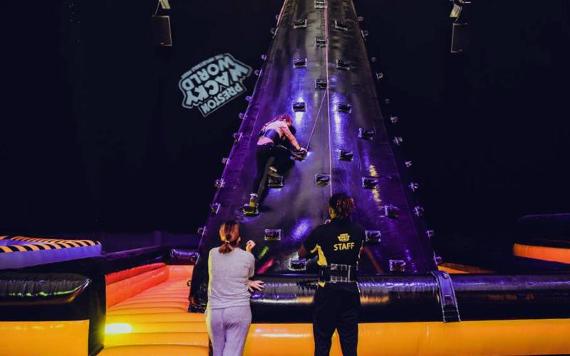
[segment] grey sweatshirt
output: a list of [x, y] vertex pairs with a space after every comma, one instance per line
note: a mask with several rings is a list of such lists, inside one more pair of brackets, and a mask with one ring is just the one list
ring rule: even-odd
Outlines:
[[217, 247], [210, 250], [209, 255], [209, 263], [208, 308], [213, 309], [218, 309], [237, 306], [250, 306], [250, 294], [247, 287], [249, 278], [254, 275], [255, 260], [252, 254], [239, 248], [235, 248], [230, 252], [226, 254], [221, 254]]

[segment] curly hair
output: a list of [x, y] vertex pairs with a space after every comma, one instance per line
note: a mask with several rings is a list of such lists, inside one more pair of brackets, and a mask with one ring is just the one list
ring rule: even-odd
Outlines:
[[345, 193], [334, 193], [329, 200], [329, 204], [330, 208], [334, 211], [336, 216], [340, 218], [349, 218], [355, 210], [356, 206], [353, 198]]

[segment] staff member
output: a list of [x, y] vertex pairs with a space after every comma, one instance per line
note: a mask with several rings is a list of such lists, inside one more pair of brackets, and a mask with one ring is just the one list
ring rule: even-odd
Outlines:
[[364, 229], [359, 225], [351, 221], [351, 216], [355, 208], [354, 200], [345, 193], [336, 193], [329, 199], [329, 212], [331, 221], [314, 229], [310, 234], [299, 250], [299, 256], [303, 258], [312, 254], [317, 254], [318, 258], [317, 263], [319, 267], [319, 280], [313, 303], [313, 330], [316, 356], [329, 355], [331, 344], [331, 338], [336, 328], [339, 334], [343, 356], [357, 355], [358, 327], [358, 318], [360, 306], [360, 295], [356, 279], [357, 265], [365, 237]]

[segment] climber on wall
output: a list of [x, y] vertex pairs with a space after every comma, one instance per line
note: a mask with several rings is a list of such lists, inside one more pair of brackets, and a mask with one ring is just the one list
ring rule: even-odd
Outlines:
[[306, 149], [300, 146], [294, 134], [295, 130], [293, 126], [293, 121], [290, 115], [286, 114], [280, 114], [264, 125], [260, 131], [256, 147], [256, 175], [253, 182], [252, 191], [250, 198], [249, 208], [257, 210], [260, 201], [265, 189], [266, 181], [266, 176], [279, 177], [283, 170], [291, 161], [290, 157], [293, 156], [297, 159], [303, 159], [307, 153]]

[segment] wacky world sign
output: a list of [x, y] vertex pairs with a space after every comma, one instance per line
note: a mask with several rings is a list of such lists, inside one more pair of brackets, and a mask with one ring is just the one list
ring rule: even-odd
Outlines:
[[179, 87], [184, 95], [182, 106], [189, 109], [197, 107], [204, 117], [212, 113], [227, 103], [245, 92], [246, 89], [243, 82], [252, 72], [252, 68], [241, 62], [235, 59], [232, 55], [225, 53], [210, 58], [193, 67], [181, 76], [179, 83]]

